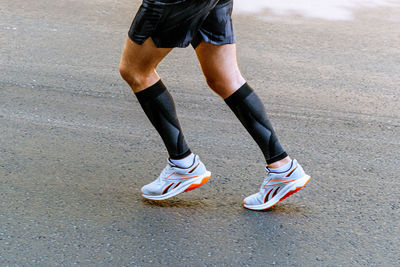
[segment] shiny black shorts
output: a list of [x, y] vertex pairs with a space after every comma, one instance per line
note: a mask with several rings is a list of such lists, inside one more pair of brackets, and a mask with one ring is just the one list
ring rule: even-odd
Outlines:
[[233, 0], [143, 0], [142, 4], [139, 9], [133, 21], [128, 34], [131, 40], [138, 44], [142, 44], [147, 39], [151, 37], [157, 47], [161, 48], [186, 47], [190, 44], [196, 48], [202, 40], [214, 44], [219, 45], [235, 43], [234, 35], [231, 17], [233, 6]]

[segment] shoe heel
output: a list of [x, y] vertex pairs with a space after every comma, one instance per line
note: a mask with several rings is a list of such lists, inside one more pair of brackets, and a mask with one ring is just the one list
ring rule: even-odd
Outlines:
[[183, 192], [187, 192], [195, 189], [199, 187], [200, 187], [206, 183], [207, 183], [211, 176], [212, 175], [210, 175], [205, 177], [201, 180], [200, 184], [192, 184]]
[[307, 185], [311, 178], [312, 177], [308, 177], [308, 179], [307, 181], [304, 185], [297, 187], [294, 189], [290, 191], [284, 196], [279, 200], [279, 202], [283, 200], [296, 193], [302, 189]]

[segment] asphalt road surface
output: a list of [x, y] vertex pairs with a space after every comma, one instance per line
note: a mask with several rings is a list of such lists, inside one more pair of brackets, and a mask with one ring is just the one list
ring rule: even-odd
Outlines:
[[159, 67], [159, 72], [175, 99], [187, 141], [213, 173], [212, 179], [202, 188], [162, 202], [145, 201], [140, 195], [140, 187], [156, 178], [166, 163], [167, 155], [159, 138], [127, 86], [119, 77], [118, 66], [124, 38], [140, 1], [0, 0], [0, 266], [53, 266], [57, 265], [112, 266], [258, 266], [262, 265], [319, 266], [379, 265], [392, 266], [400, 264], [400, 179], [399, 175], [400, 157], [400, 8], [357, 9], [354, 20], [340, 21], [306, 18], [299, 15], [280, 16], [267, 12], [249, 15], [236, 14], [234, 19], [238, 43], [238, 55], [242, 72], [264, 101], [270, 117], [287, 151], [302, 164], [313, 179], [304, 189], [266, 212], [246, 211], [241, 204], [244, 197], [257, 191], [265, 174], [262, 154], [223, 101], [207, 88], [192, 48], [174, 50]]

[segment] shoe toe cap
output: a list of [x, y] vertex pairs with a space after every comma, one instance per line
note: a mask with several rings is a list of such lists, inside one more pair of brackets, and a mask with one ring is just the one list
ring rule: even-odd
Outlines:
[[159, 189], [159, 188], [154, 186], [153, 183], [151, 183], [146, 185], [141, 188], [142, 195], [158, 195], [160, 194]]
[[149, 187], [146, 185], [142, 187], [141, 190], [142, 195], [151, 195], [151, 191]]
[[260, 199], [260, 195], [259, 193], [255, 193], [255, 194], [249, 196], [244, 199], [244, 204], [247, 205], [257, 205], [261, 204]]

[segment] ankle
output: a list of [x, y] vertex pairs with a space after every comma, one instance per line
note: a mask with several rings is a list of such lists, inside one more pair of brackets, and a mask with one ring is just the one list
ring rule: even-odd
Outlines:
[[192, 152], [191, 154], [182, 159], [174, 159], [170, 158], [170, 161], [175, 165], [180, 168], [188, 168], [192, 166], [194, 162], [195, 156]]
[[275, 162], [269, 164], [266, 166], [270, 169], [277, 169], [291, 162], [293, 160], [288, 156], [286, 157], [285, 158]]

